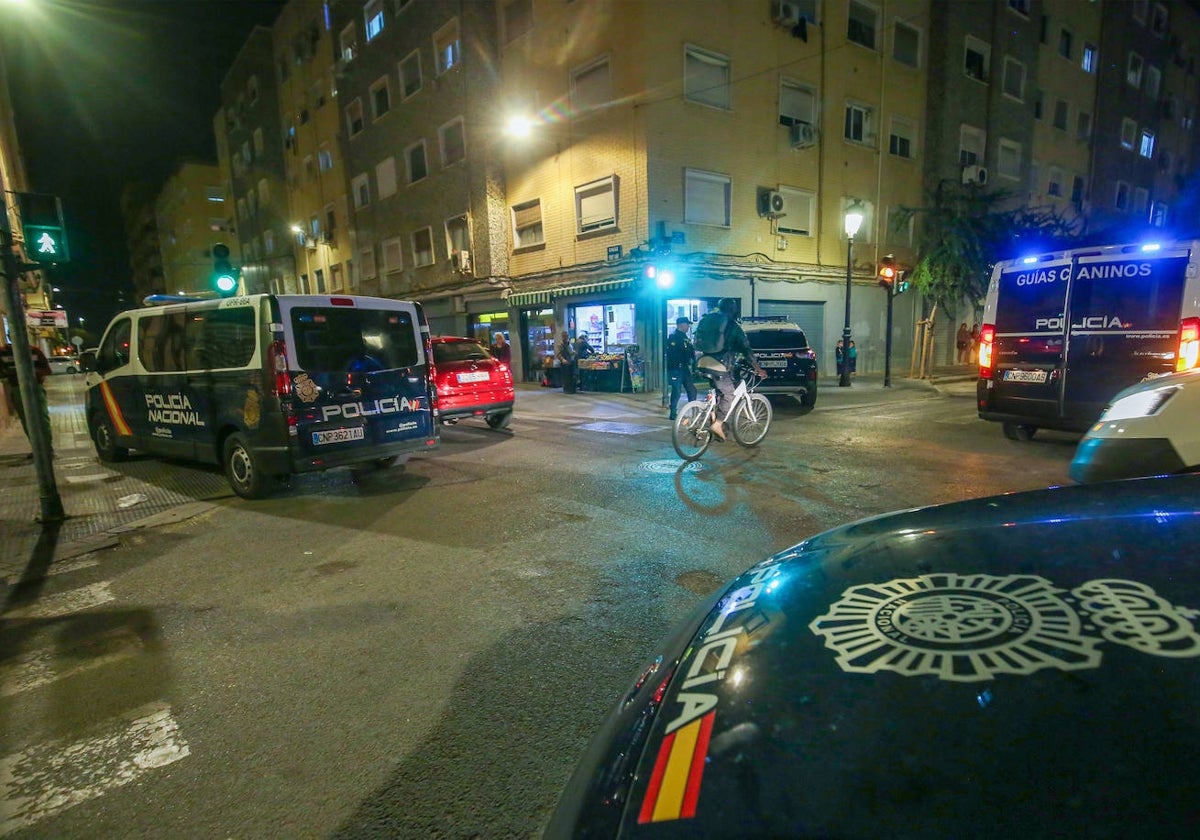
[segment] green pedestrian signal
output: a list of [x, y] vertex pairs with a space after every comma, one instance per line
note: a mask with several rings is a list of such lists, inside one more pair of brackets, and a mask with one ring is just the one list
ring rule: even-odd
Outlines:
[[16, 193], [25, 243], [26, 256], [35, 263], [49, 264], [68, 262], [70, 258], [63, 218], [61, 201], [56, 195], [33, 193]]
[[238, 274], [229, 261], [230, 251], [227, 245], [219, 243], [212, 247], [212, 253], [214, 260], [214, 267], [211, 279], [212, 287], [220, 297], [227, 297], [236, 293], [238, 289]]

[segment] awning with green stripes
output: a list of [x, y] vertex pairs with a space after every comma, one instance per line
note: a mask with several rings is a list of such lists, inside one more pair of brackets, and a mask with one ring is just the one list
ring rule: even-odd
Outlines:
[[555, 298], [570, 295], [580, 295], [615, 290], [625, 288], [632, 284], [633, 278], [626, 278], [593, 282], [584, 282], [533, 291], [517, 292], [511, 293], [508, 298], [509, 305], [514, 308], [521, 308], [533, 305], [551, 303]]

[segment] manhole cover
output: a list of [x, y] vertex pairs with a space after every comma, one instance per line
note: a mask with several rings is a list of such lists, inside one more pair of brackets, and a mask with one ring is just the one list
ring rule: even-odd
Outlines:
[[699, 461], [688, 462], [684, 462], [678, 459], [662, 459], [643, 462], [640, 467], [647, 472], [662, 474], [674, 474], [681, 469], [686, 472], [690, 471], [695, 472], [703, 469], [703, 465]]

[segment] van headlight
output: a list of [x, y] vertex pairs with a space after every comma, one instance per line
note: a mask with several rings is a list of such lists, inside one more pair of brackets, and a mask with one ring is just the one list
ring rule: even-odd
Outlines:
[[1150, 416], [1159, 412], [1170, 399], [1180, 390], [1179, 385], [1165, 388], [1153, 389], [1139, 392], [1120, 399], [1107, 408], [1102, 416], [1101, 421], [1113, 421]]

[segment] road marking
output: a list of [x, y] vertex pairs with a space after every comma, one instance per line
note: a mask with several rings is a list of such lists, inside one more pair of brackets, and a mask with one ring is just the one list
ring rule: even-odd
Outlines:
[[77, 612], [112, 601], [115, 597], [110, 590], [110, 582], [105, 581], [54, 595], [47, 596], [28, 606], [16, 608], [5, 613], [4, 617], [9, 619], [20, 618], [52, 618]]
[[[83, 560], [75, 563], [70, 563], [61, 565], [57, 564], [52, 565], [50, 569], [46, 571], [45, 576], [47, 577], [59, 575], [77, 571], [81, 569], [99, 565], [99, 561], [95, 560]], [[6, 584], [9, 586], [16, 586], [22, 579], [24, 575], [11, 575], [6, 578]]]
[[22, 654], [0, 665], [0, 697], [9, 697], [125, 659], [140, 655], [145, 650], [141, 638], [129, 627], [120, 627], [92, 636], [72, 650], [43, 650]]
[[139, 779], [149, 771], [169, 765], [191, 754], [189, 746], [179, 733], [179, 727], [167, 703], [157, 702], [142, 707], [125, 716], [108, 722], [109, 733], [77, 741], [58, 740], [33, 746], [0, 760], [0, 836], [11, 833]]

